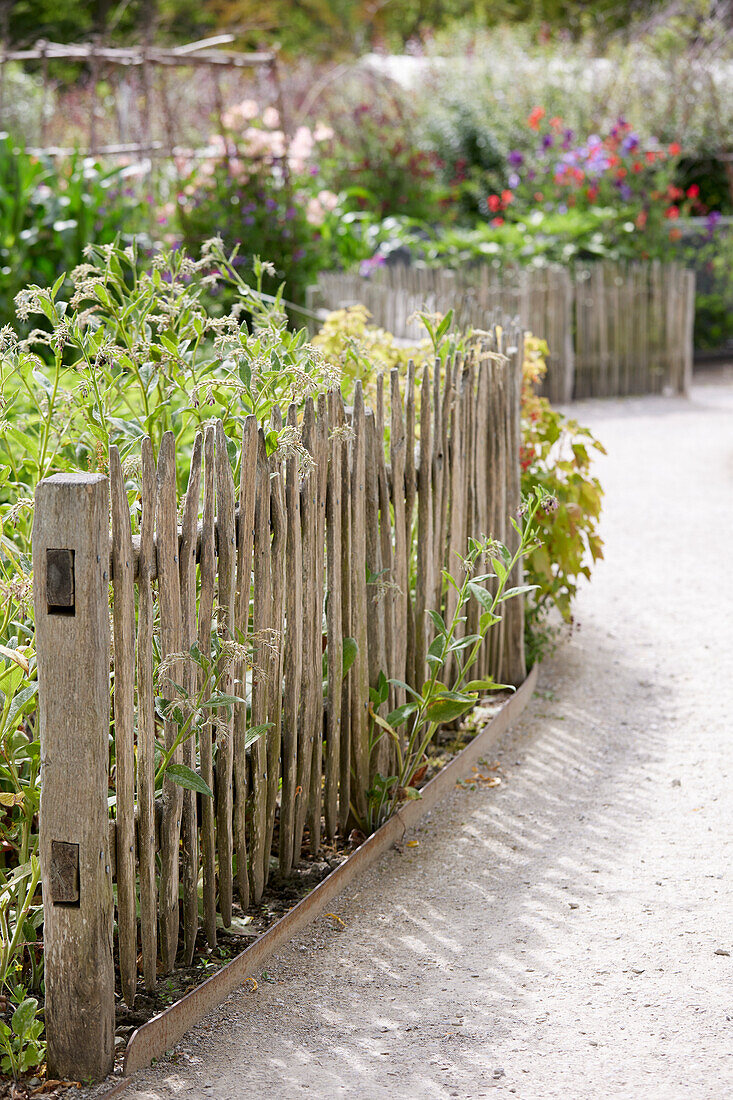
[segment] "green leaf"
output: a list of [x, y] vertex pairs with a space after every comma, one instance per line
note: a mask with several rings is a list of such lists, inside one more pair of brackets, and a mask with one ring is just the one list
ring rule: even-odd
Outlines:
[[416, 699], [419, 704], [422, 700], [418, 692], [417, 692], [405, 682], [399, 679], [391, 678], [388, 682], [394, 685], [405, 689], [407, 693], [411, 695]]
[[175, 783], [182, 787], [196, 791], [213, 799], [213, 793], [201, 776], [186, 765], [178, 763], [168, 764], [165, 773], [166, 777]]
[[222, 694], [214, 694], [209, 699], [202, 703], [202, 707], [209, 708], [216, 708], [235, 704], [245, 702], [245, 700], [238, 696]]
[[36, 696], [38, 689], [38, 683], [34, 682], [16, 694], [13, 699], [9, 708], [6, 723], [6, 729], [12, 729], [16, 718], [31, 699]]
[[355, 661], [358, 651], [358, 646], [355, 640], [351, 637], [344, 637], [343, 642], [342, 669], [342, 678], [345, 677]]
[[493, 598], [489, 592], [479, 584], [472, 580], [468, 584], [469, 591], [485, 611], [492, 611]]
[[481, 635], [471, 634], [472, 635], [467, 635], [453, 642], [449, 647], [449, 652], [457, 652], [467, 648], [481, 640]]
[[13, 1032], [21, 1039], [23, 1038], [34, 1021], [38, 1006], [38, 1001], [34, 998], [26, 998], [15, 1010], [13, 1014], [11, 1023]]
[[462, 690], [465, 692], [476, 692], [506, 690], [516, 690], [510, 685], [496, 683], [492, 678], [486, 678], [484, 679], [478, 679], [470, 681], [464, 685]]
[[437, 343], [448, 330], [449, 329], [453, 319], [453, 309], [449, 309], [448, 311], [439, 324], [435, 332], [435, 342]]
[[274, 723], [270, 722], [250, 727], [246, 729], [245, 738], [245, 749], [258, 740], [265, 734], [267, 730], [273, 727]]
[[444, 697], [440, 697], [430, 702], [425, 710], [428, 718], [431, 722], [442, 723], [449, 722], [462, 715], [474, 705], [475, 701], [473, 698], [470, 702], [462, 702]]
[[539, 585], [524, 585], [510, 588], [505, 590], [501, 597], [499, 602], [504, 602], [504, 601], [514, 597], [526, 594], [539, 589]]
[[432, 642], [428, 650], [426, 658], [428, 663], [442, 666], [444, 659], [445, 640], [443, 635], [439, 634]]
[[417, 704], [413, 702], [409, 702], [398, 707], [388, 715], [387, 720], [388, 724], [396, 728], [403, 724], [407, 718], [418, 710]]
[[447, 628], [443, 618], [440, 613], [432, 609], [428, 609], [428, 613], [436, 629], [440, 634], [445, 635], [447, 632]]
[[492, 626], [500, 622], [501, 620], [500, 616], [490, 612], [485, 612], [480, 616], [479, 625], [479, 629], [482, 635]]

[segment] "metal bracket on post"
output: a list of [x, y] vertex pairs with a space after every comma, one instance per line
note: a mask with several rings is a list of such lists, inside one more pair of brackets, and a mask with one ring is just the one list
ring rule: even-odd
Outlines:
[[40, 482], [36, 489], [33, 534], [34, 596], [38, 666], [41, 761], [40, 848], [44, 910], [45, 1006], [49, 1073], [52, 1077], [100, 1080], [112, 1070], [114, 1054], [113, 900], [107, 804], [110, 712], [109, 661], [109, 495], [107, 479], [100, 474], [59, 474]]

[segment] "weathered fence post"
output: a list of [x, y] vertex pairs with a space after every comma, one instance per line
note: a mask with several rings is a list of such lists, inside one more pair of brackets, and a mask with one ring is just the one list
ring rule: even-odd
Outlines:
[[40, 851], [44, 909], [45, 1011], [50, 1077], [99, 1080], [112, 1070], [114, 1049], [113, 903], [107, 808], [110, 712], [109, 545], [109, 495], [107, 478], [99, 474], [59, 474], [40, 482], [36, 489], [33, 537], [34, 594], [38, 667], [41, 759]]

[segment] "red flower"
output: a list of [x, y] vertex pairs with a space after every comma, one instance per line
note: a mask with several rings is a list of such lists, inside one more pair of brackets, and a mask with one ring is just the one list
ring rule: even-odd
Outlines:
[[498, 195], [492, 194], [488, 196], [487, 204], [490, 211], [495, 212], [501, 209], [501, 200]]
[[656, 158], [656, 153], [652, 150], [648, 150], [645, 155], [647, 163], [652, 164]]
[[632, 164], [632, 169], [634, 173], [639, 173], [644, 169], [641, 163], [637, 161]]
[[681, 230], [675, 227], [669, 230], [669, 237], [670, 241], [676, 241], [680, 239], [682, 235]]
[[552, 129], [556, 131], [561, 130], [563, 126], [563, 122], [561, 118], [557, 116], [551, 118], [549, 123]]
[[501, 202], [506, 206], [510, 204], [514, 198], [512, 190], [503, 190], [501, 194]]
[[668, 150], [670, 156], [677, 156], [682, 152], [681, 148], [680, 143], [674, 142], [669, 145]]
[[544, 200], [544, 196], [542, 192], [537, 190], [534, 194], [534, 198], [536, 202], [541, 202]]
[[494, 217], [490, 223], [492, 227], [498, 227], [504, 224], [504, 219], [501, 217]]
[[670, 205], [664, 213], [664, 217], [668, 219], [677, 219], [679, 216], [679, 208], [674, 205]]
[[586, 195], [587, 199], [591, 202], [595, 201], [598, 194], [598, 188], [593, 186], [586, 188]]
[[636, 218], [635, 224], [638, 229], [643, 229], [646, 224], [648, 216], [646, 210], [641, 210], [638, 214]]
[[536, 106], [531, 112], [528, 118], [528, 126], [535, 131], [539, 129], [539, 125], [541, 121], [545, 116], [546, 112], [544, 108], [540, 106]]
[[698, 198], [700, 193], [700, 187], [696, 184], [692, 184], [687, 190], [687, 197], [693, 199]]
[[627, 174], [627, 169], [623, 167], [619, 167], [616, 173], [616, 179], [624, 179]]

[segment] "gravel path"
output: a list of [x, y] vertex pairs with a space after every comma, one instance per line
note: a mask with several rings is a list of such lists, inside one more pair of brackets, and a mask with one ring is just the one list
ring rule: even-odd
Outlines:
[[608, 492], [604, 526], [608, 556], [577, 604], [580, 629], [543, 668], [538, 693], [499, 751], [505, 783], [497, 789], [457, 789], [411, 837], [419, 844], [391, 852], [335, 905], [344, 926], [325, 916], [270, 964], [256, 992], [238, 992], [184, 1041], [169, 1059], [137, 1077], [129, 1095], [141, 1100], [176, 1097], [477, 1098], [716, 1098], [733, 1097], [733, 764], [729, 714], [733, 709], [733, 627], [731, 573], [733, 550], [733, 378], [700, 379], [691, 400], [652, 398], [577, 406], [577, 417], [591, 424], [610, 450], [598, 469]]

